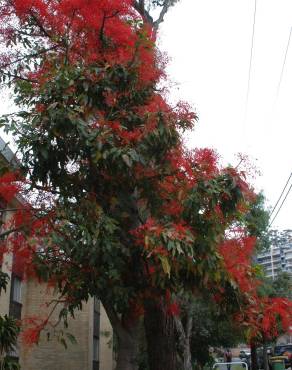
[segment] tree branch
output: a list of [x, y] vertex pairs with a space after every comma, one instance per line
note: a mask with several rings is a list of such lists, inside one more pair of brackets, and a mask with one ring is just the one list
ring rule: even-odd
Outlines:
[[134, 1], [133, 5], [135, 9], [141, 16], [143, 18], [152, 26], [153, 26], [154, 22], [152, 17], [149, 12], [145, 9], [145, 5], [143, 0], [139, 0], [139, 3], [138, 1]]
[[4, 72], [0, 71], [1, 74], [10, 77], [8, 78], [12, 77], [15, 80], [20, 80], [29, 82], [34, 83], [38, 83], [38, 81], [36, 80], [29, 79], [19, 75], [12, 74], [8, 72]]
[[180, 337], [182, 342], [185, 342], [186, 338], [186, 334], [180, 317], [176, 316], [174, 316], [174, 319], [177, 331]]
[[153, 24], [154, 31], [157, 32], [160, 24], [164, 21], [164, 17], [168, 11], [171, 5], [171, 4], [170, 0], [165, 0], [165, 2], [163, 6], [159, 16], [158, 18]]
[[31, 11], [30, 14], [33, 19], [35, 22], [37, 26], [44, 35], [45, 36], [49, 38], [50, 40], [52, 36], [51, 36], [43, 26], [42, 24], [38, 19], [35, 14]]
[[0, 66], [1, 69], [6, 68], [12, 65], [22, 61], [28, 58], [36, 57], [47, 52], [55, 49], [59, 47], [59, 45], [55, 45], [51, 47], [46, 49], [40, 50], [39, 52], [26, 55], [19, 58], [13, 61]]
[[120, 320], [115, 311], [111, 306], [110, 304], [109, 304], [105, 301], [101, 299], [102, 304], [106, 312], [114, 331], [116, 332], [117, 336], [121, 338], [125, 335], [125, 331]]
[[112, 18], [116, 16], [121, 12], [117, 10], [118, 11], [116, 11], [112, 14], [107, 16], [104, 12], [104, 14], [103, 18], [102, 23], [99, 34], [99, 37], [102, 42], [104, 41], [104, 29], [106, 20]]
[[140, 14], [143, 19], [152, 26], [155, 33], [158, 31], [159, 26], [164, 20], [164, 18], [169, 9], [176, 1], [168, 0], [164, 0], [164, 2], [162, 6], [162, 9], [157, 19], [154, 22], [153, 18], [147, 10], [146, 11], [145, 4], [145, 0], [135, 0], [133, 4], [134, 7], [136, 11]]
[[11, 234], [12, 233], [22, 230], [25, 226], [26, 225], [22, 225], [22, 226], [15, 228], [4, 231], [5, 232], [0, 233], [0, 241], [3, 238], [7, 237], [6, 236]]

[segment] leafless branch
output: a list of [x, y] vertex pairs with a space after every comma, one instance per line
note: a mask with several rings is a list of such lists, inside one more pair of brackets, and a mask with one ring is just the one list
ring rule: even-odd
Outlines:
[[145, 9], [145, 5], [143, 0], [138, 0], [140, 1], [134, 1], [133, 5], [135, 9], [141, 16], [143, 18], [153, 27], [154, 21], [152, 17], [149, 12]]
[[157, 19], [154, 21], [153, 17], [150, 14], [146, 9], [145, 4], [145, 0], [136, 0], [133, 5], [136, 10], [141, 16], [144, 19], [153, 27], [154, 32], [157, 32], [160, 25], [164, 20], [164, 18], [169, 9], [176, 1], [168, 0], [164, 0], [161, 11]]
[[157, 32], [160, 24], [164, 21], [164, 17], [169, 9], [171, 5], [170, 0], [165, 0], [165, 2], [159, 15], [158, 19], [154, 22], [153, 27], [155, 32]]

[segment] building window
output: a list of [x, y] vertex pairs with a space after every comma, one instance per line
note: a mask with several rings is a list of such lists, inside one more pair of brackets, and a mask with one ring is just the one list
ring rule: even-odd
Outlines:
[[100, 313], [100, 300], [96, 297], [94, 297], [94, 312], [99, 313]]
[[93, 323], [93, 370], [99, 370], [99, 341], [100, 321], [100, 302], [98, 298], [94, 296], [94, 302]]
[[98, 337], [94, 337], [93, 340], [93, 360], [97, 362], [99, 361], [99, 339]]
[[22, 301], [22, 296], [21, 292], [22, 288], [22, 284], [21, 279], [17, 276], [13, 274], [12, 273], [11, 286], [10, 302], [9, 311], [9, 315], [17, 319], [21, 319]]
[[12, 281], [12, 300], [13, 302], [22, 303], [21, 298], [21, 279], [19, 277], [15, 276], [13, 276]]

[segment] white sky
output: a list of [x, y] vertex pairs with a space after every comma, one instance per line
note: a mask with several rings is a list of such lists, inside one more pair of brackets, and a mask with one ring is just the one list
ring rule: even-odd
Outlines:
[[[292, 21], [292, 0], [257, 0], [257, 11], [252, 69], [248, 111], [246, 120], [244, 119], [254, 8], [254, 0], [181, 0], [168, 14], [160, 30], [161, 48], [167, 52], [171, 59], [168, 70], [171, 79], [178, 83], [179, 89], [174, 88], [173, 95], [189, 102], [195, 107], [200, 119], [195, 131], [189, 138], [191, 146], [211, 147], [216, 149], [225, 161], [237, 164], [234, 154], [240, 152], [247, 153], [262, 173], [255, 180], [256, 189], [263, 189], [269, 205], [274, 205], [292, 169], [291, 159], [292, 155], [292, 129], [290, 123], [292, 119], [292, 38], [288, 54], [280, 93], [277, 100], [277, 89]], [[272, 227], [292, 228], [292, 190]], [[1, 93], [0, 113], [14, 110], [6, 95]]]
[[[181, 0], [168, 14], [160, 32], [160, 47], [167, 52], [171, 59], [168, 70], [171, 79], [178, 83], [179, 89], [174, 91], [174, 95], [190, 102], [195, 108], [200, 118], [195, 131], [189, 139], [192, 146], [212, 147], [216, 149], [225, 161], [237, 164], [234, 154], [240, 152], [247, 153], [262, 174], [255, 179], [256, 189], [263, 189], [269, 206], [274, 206], [292, 169], [292, 129], [291, 125], [292, 115], [292, 38], [287, 58], [280, 92], [277, 100], [277, 90], [292, 22], [292, 0], [257, 0], [257, 7], [253, 59], [248, 109], [246, 120], [244, 120], [254, 8], [254, 0]], [[292, 228], [292, 190], [273, 225], [273, 228]]]

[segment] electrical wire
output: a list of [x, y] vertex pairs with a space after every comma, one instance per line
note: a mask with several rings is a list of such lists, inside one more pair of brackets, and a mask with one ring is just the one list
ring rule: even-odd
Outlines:
[[281, 72], [277, 88], [277, 92], [276, 99], [277, 101], [279, 94], [282, 82], [285, 68], [286, 64], [287, 57], [289, 49], [290, 43], [292, 32], [292, 27], [290, 27], [290, 31], [288, 40], [284, 56], [283, 64], [282, 65]]
[[278, 215], [281, 209], [289, 194], [292, 188], [292, 184], [291, 184], [281, 204], [276, 214], [272, 220], [269, 225], [270, 228], [271, 226]]
[[276, 208], [282, 197], [291, 178], [292, 176], [292, 172], [291, 172], [289, 177], [288, 178], [288, 179], [279, 197], [275, 205], [270, 213], [270, 217], [271, 217]]
[[253, 17], [253, 24], [252, 35], [250, 53], [249, 65], [248, 78], [247, 91], [246, 95], [245, 108], [245, 121], [246, 119], [248, 106], [250, 90], [251, 74], [252, 69], [252, 65], [254, 49], [255, 30], [256, 19], [257, 7], [257, 0], [255, 0], [254, 12]]
[[[278, 99], [283, 78], [287, 59], [288, 52], [289, 50], [292, 33], [292, 27], [290, 27], [290, 30], [288, 40], [286, 47], [283, 61], [279, 80], [277, 88], [276, 100]], [[277, 201], [270, 214], [270, 218], [272, 216], [284, 193], [292, 176], [292, 172], [291, 172], [285, 185]], [[292, 188], [292, 184], [291, 184], [286, 194], [275, 215], [269, 225], [269, 227], [271, 226], [278, 215], [291, 190]]]

